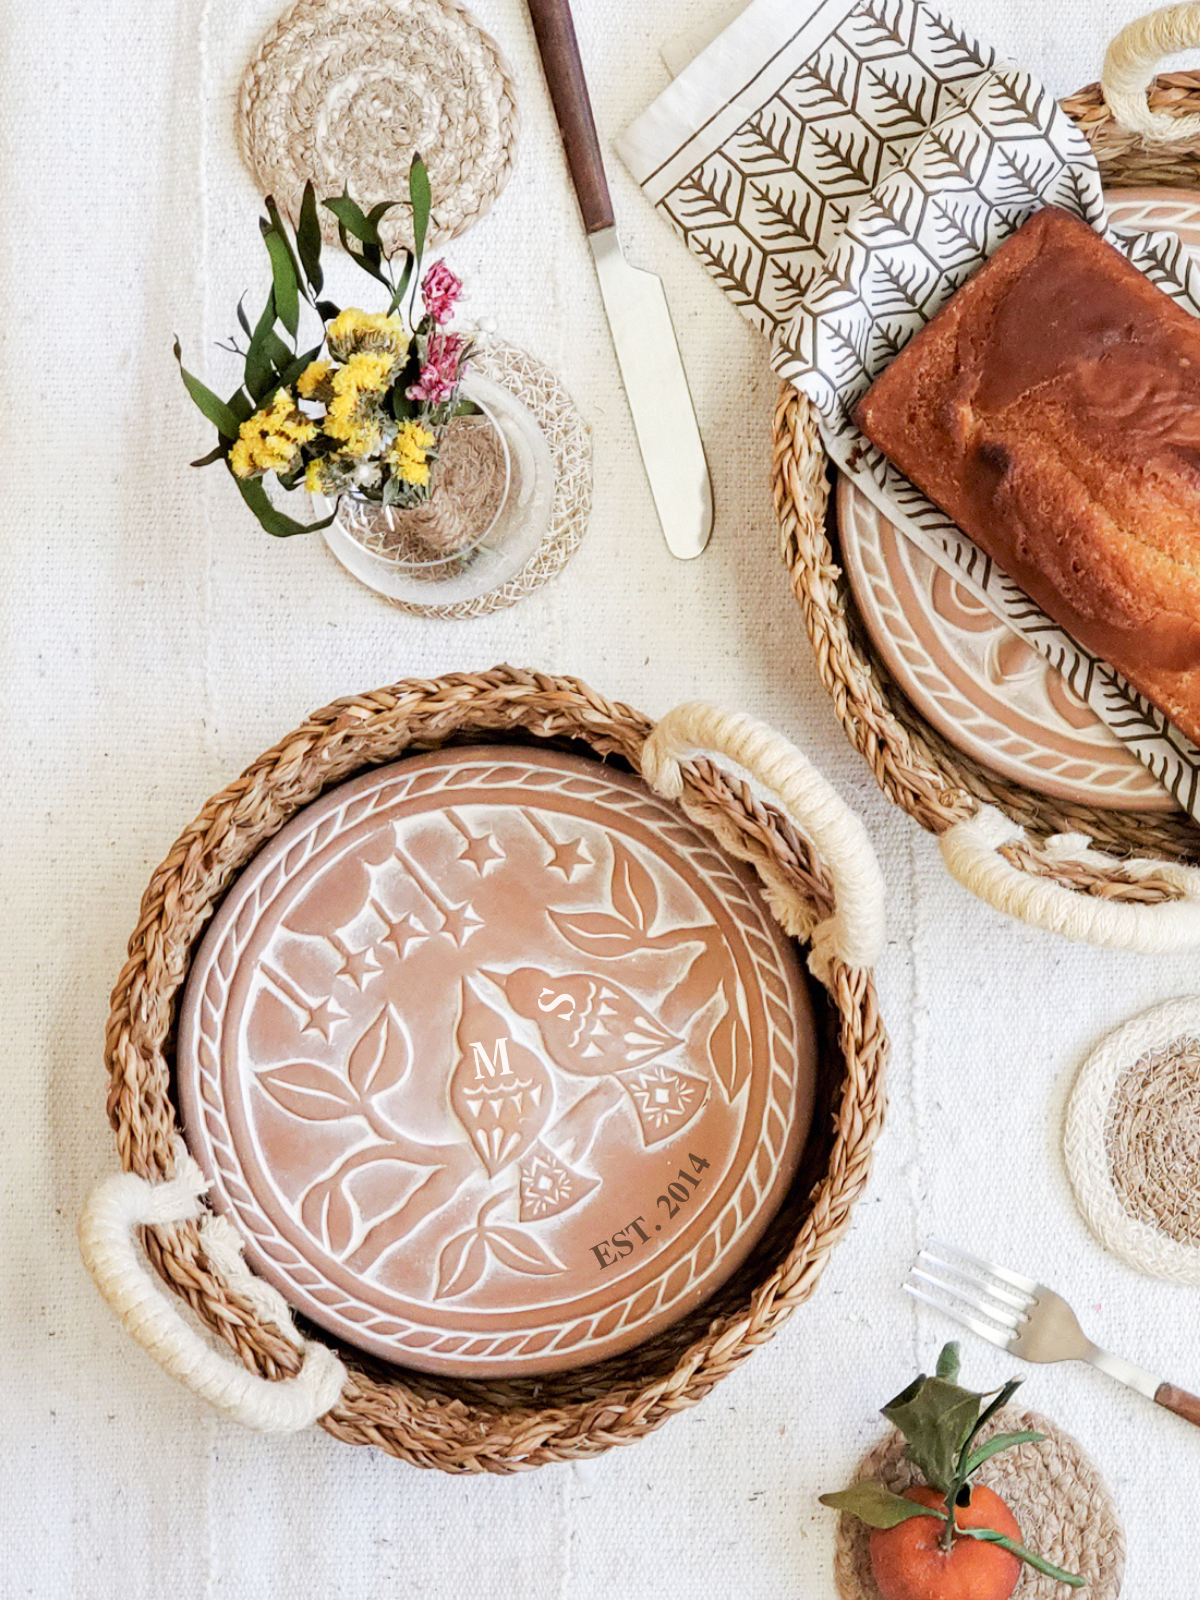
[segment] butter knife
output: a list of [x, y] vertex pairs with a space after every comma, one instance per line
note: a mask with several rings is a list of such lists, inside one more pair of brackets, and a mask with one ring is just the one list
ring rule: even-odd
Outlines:
[[711, 482], [689, 388], [662, 283], [657, 276], [631, 266], [624, 257], [618, 237], [601, 152], [568, 0], [527, 0], [583, 223], [591, 246], [604, 305], [646, 472], [666, 542], [673, 556], [686, 560], [702, 554], [713, 527]]

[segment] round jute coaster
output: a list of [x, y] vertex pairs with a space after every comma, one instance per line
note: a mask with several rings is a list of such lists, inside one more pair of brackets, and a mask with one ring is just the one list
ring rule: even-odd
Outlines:
[[[981, 1443], [999, 1431], [1035, 1430], [1047, 1435], [1040, 1444], [1026, 1444], [996, 1456], [982, 1468], [976, 1478], [1006, 1499], [1018, 1523], [1025, 1542], [1059, 1567], [1086, 1578], [1088, 1600], [1115, 1600], [1121, 1590], [1125, 1560], [1125, 1538], [1112, 1497], [1093, 1463], [1076, 1441], [1040, 1414], [1005, 1407], [980, 1434]], [[871, 1574], [867, 1530], [859, 1520], [844, 1513], [839, 1518], [834, 1574], [840, 1600], [880, 1600]], [[894, 1431], [861, 1460], [855, 1479], [877, 1479], [898, 1494], [921, 1480], [916, 1468], [903, 1457], [904, 1437]], [[1012, 1600], [1062, 1600], [1064, 1585], [1025, 1566]]]
[[517, 603], [558, 573], [577, 549], [587, 525], [592, 499], [591, 433], [563, 385], [551, 370], [522, 349], [490, 336], [479, 337], [471, 363], [478, 372], [513, 393], [532, 414], [549, 444], [555, 475], [554, 496], [544, 539], [524, 567], [512, 578], [483, 596], [450, 604], [425, 604], [379, 597], [406, 613], [446, 620], [468, 620]]
[[1200, 1285], [1200, 997], [1184, 997], [1163, 1004], [1131, 1020], [1104, 1039], [1083, 1064], [1069, 1101], [1064, 1132], [1064, 1154], [1077, 1201], [1088, 1225], [1105, 1246], [1145, 1274]]
[[[408, 172], [414, 155], [420, 154], [428, 166], [433, 198], [429, 242], [455, 238], [487, 211], [509, 176], [518, 129], [514, 84], [498, 45], [455, 0], [296, 0], [262, 39], [241, 81], [236, 118], [239, 147], [264, 194], [271, 194], [294, 223], [307, 179], [322, 199], [348, 190], [364, 207], [406, 197]], [[412, 245], [411, 216], [401, 206], [380, 225], [386, 246]], [[328, 244], [339, 240], [335, 218], [322, 210], [322, 228]]]

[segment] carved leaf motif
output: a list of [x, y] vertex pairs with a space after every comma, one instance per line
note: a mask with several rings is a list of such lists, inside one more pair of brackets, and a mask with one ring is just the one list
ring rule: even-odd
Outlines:
[[661, 1009], [661, 1019], [667, 1028], [682, 1028], [710, 1002], [719, 987], [725, 962], [718, 936], [710, 929], [687, 930], [703, 940], [703, 947], [688, 967], [683, 976], [666, 997]]
[[384, 1093], [402, 1081], [408, 1070], [411, 1058], [408, 1040], [402, 1025], [390, 1007], [385, 1007], [364, 1032], [350, 1054], [348, 1064], [348, 1079], [360, 1098], [367, 1099]]
[[727, 1100], [731, 1102], [737, 1095], [750, 1074], [750, 1044], [748, 1032], [738, 1010], [735, 998], [731, 999], [723, 982], [720, 990], [724, 999], [724, 1009], [709, 1037], [708, 1052], [715, 1073]]
[[338, 1075], [328, 1068], [313, 1062], [295, 1061], [258, 1074], [257, 1082], [280, 1107], [294, 1116], [307, 1121], [336, 1121], [357, 1107], [357, 1101], [353, 1093]]
[[563, 937], [575, 948], [586, 954], [603, 957], [621, 957], [644, 947], [644, 941], [638, 934], [636, 927], [616, 916], [600, 912], [569, 913], [550, 910], [548, 915]]
[[613, 906], [619, 916], [643, 933], [647, 933], [652, 925], [658, 910], [658, 897], [653, 878], [647, 869], [619, 839], [614, 838], [612, 843], [613, 855], [613, 872], [610, 892]]
[[475, 1285], [482, 1276], [487, 1264], [487, 1250], [482, 1233], [473, 1228], [455, 1235], [443, 1248], [439, 1256], [437, 1281], [433, 1299], [439, 1300], [462, 1294]]
[[461, 1017], [456, 1035], [460, 1058], [450, 1081], [450, 1104], [491, 1177], [527, 1152], [545, 1125], [553, 1105], [553, 1089], [547, 1069], [536, 1054], [512, 1037], [510, 1022], [480, 998], [470, 984], [464, 981]]
[[354, 1209], [345, 1190], [340, 1185], [328, 1188], [321, 1221], [323, 1237], [327, 1247], [334, 1256], [339, 1257], [348, 1249], [353, 1237], [355, 1224]]
[[512, 1270], [527, 1275], [552, 1275], [565, 1270], [561, 1263], [557, 1262], [538, 1240], [511, 1226], [495, 1225], [484, 1234], [489, 1249], [498, 1261]]

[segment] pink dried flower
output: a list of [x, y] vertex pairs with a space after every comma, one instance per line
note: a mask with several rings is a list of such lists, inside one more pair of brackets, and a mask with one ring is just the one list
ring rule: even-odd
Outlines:
[[406, 390], [409, 399], [440, 405], [452, 398], [459, 378], [460, 367], [466, 341], [461, 334], [432, 333], [429, 338], [423, 363], [420, 369], [418, 380]]
[[462, 282], [444, 261], [439, 260], [427, 271], [421, 285], [421, 292], [426, 310], [436, 323], [443, 324], [449, 320], [462, 291]]

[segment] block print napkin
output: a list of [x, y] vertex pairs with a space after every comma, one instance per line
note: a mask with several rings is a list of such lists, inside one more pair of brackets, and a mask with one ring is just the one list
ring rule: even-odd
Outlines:
[[1033, 212], [1047, 204], [1062, 205], [1095, 226], [1167, 292], [1200, 316], [1200, 273], [1173, 235], [1130, 235], [1107, 227], [1098, 171], [1086, 141], [1045, 88], [919, 0], [821, 0], [805, 14], [786, 0], [756, 0], [679, 75], [620, 141], [621, 152], [640, 184], [738, 306], [771, 340], [775, 370], [814, 400], [829, 455], [901, 530], [1052, 662], [1082, 698], [1194, 816], [1200, 817], [1200, 751], [1113, 670], [1070, 639], [857, 431], [848, 412], [879, 371], [978, 265]]

